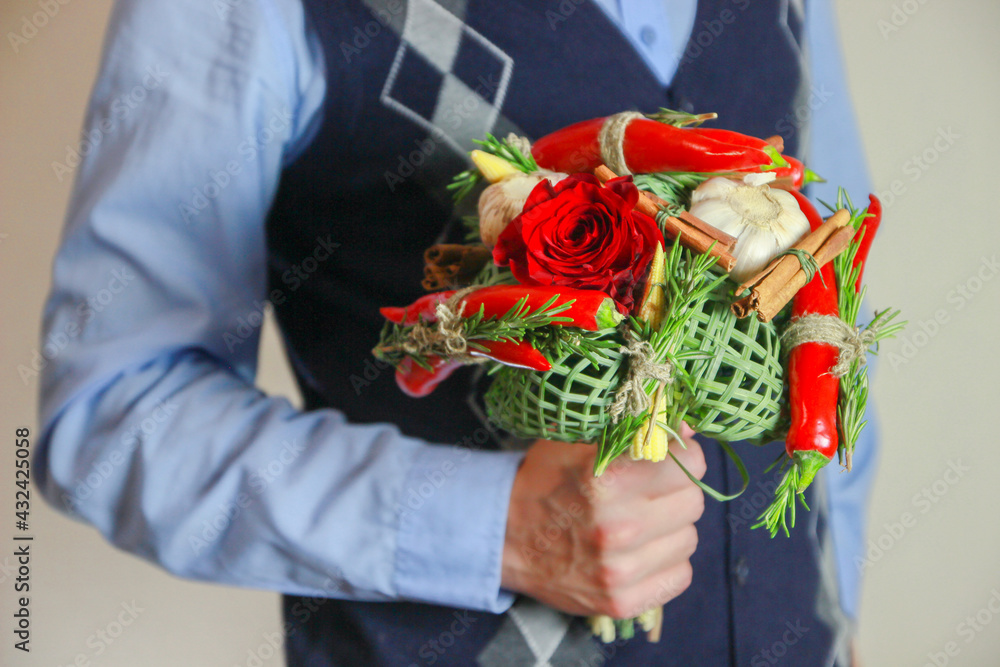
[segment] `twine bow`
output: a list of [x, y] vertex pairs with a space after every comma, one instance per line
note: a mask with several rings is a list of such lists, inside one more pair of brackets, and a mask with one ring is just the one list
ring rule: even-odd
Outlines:
[[414, 325], [408, 335], [408, 339], [402, 345], [403, 349], [408, 355], [417, 356], [437, 355], [452, 358], [461, 358], [466, 361], [484, 361], [484, 359], [471, 357], [467, 354], [468, 342], [462, 329], [466, 304], [461, 301], [478, 287], [469, 287], [458, 291], [447, 300], [438, 304], [435, 309], [436, 322], [421, 321]]
[[631, 357], [628, 373], [626, 378], [619, 387], [609, 411], [612, 421], [616, 424], [626, 412], [633, 416], [639, 416], [651, 408], [651, 401], [643, 386], [648, 380], [656, 380], [669, 385], [673, 379], [674, 366], [669, 362], [659, 363], [655, 361], [655, 350], [649, 342], [631, 338], [626, 345], [620, 348], [620, 352]]
[[858, 326], [852, 327], [836, 316], [828, 315], [808, 314], [793, 321], [786, 329], [781, 338], [783, 346], [788, 350], [806, 342], [815, 342], [833, 345], [839, 348], [838, 363], [829, 371], [836, 377], [841, 377], [847, 373], [856, 360], [863, 366], [867, 363], [866, 352], [876, 342], [881, 325], [873, 323], [864, 328]]

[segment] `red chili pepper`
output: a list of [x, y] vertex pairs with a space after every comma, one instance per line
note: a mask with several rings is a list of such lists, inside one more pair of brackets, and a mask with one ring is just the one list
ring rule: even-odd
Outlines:
[[428, 356], [427, 360], [433, 370], [428, 370], [414, 363], [410, 357], [404, 358], [397, 368], [395, 375], [396, 383], [404, 393], [415, 398], [424, 397], [428, 395], [455, 370], [463, 364], [459, 361], [446, 360], [436, 356]]
[[734, 131], [720, 128], [712, 128], [698, 127], [688, 129], [685, 131], [693, 132], [713, 140], [734, 145], [751, 147], [765, 151], [767, 146], [772, 146], [765, 140], [760, 138]]
[[380, 312], [387, 320], [396, 324], [410, 325], [415, 324], [422, 318], [426, 323], [436, 320], [436, 306], [440, 303], [445, 301], [453, 295], [455, 290], [425, 294], [407, 307], [380, 307]]
[[[752, 146], [722, 142], [689, 129], [679, 128], [653, 120], [640, 118], [630, 122], [624, 134], [623, 152], [629, 169], [635, 173], [668, 172], [712, 172], [757, 169], [773, 162], [768, 152]], [[602, 163], [599, 137], [605, 118], [596, 118], [571, 125], [538, 139], [532, 146], [532, 154], [540, 167], [569, 173], [591, 171]]]
[[553, 286], [496, 285], [475, 290], [461, 300], [465, 307], [463, 313], [465, 317], [475, 315], [482, 306], [484, 318], [501, 317], [509, 311], [522, 299], [526, 298], [525, 306], [532, 311], [539, 309], [555, 296], [554, 307], [572, 301], [572, 305], [556, 316], [570, 318], [569, 322], [554, 322], [554, 325], [576, 327], [592, 331], [616, 326], [623, 318], [612, 299], [605, 293], [595, 290], [584, 290]]
[[788, 167], [780, 167], [769, 172], [775, 174], [777, 178], [781, 178], [786, 177], [791, 179], [795, 190], [799, 190], [806, 185], [813, 182], [820, 182], [824, 180], [805, 166], [802, 162], [793, 157], [786, 155], [782, 155], [783, 159], [788, 162]]
[[[793, 185], [794, 189], [799, 190], [809, 183], [824, 180], [806, 167], [802, 162], [790, 155], [780, 155], [789, 165], [768, 171], [774, 173], [777, 178], [789, 178]], [[736, 132], [717, 128], [692, 128], [688, 131], [700, 133], [710, 138], [720, 141], [757, 148], [765, 151], [776, 150], [766, 140]], [[739, 171], [757, 171], [744, 169]]]
[[[786, 452], [800, 468], [798, 491], [803, 491], [811, 482], [817, 471], [832, 459], [838, 450], [837, 407], [840, 380], [830, 373], [839, 356], [839, 348], [826, 343], [808, 342], [797, 346], [789, 352], [787, 366], [789, 389], [790, 424], [786, 444]], [[833, 264], [828, 263], [803, 287], [796, 293], [792, 303], [792, 319], [811, 314], [839, 316], [837, 293]], [[798, 192], [793, 192], [814, 231], [822, 223], [822, 219], [809, 201]]]
[[551, 364], [547, 358], [528, 341], [510, 341], [506, 340], [494, 341], [476, 340], [471, 342], [487, 348], [485, 352], [474, 348], [470, 345], [468, 349], [470, 355], [476, 357], [485, 357], [509, 366], [524, 368], [537, 371], [551, 371]]
[[867, 211], [868, 215], [863, 219], [858, 234], [861, 238], [859, 247], [853, 262], [853, 268], [861, 264], [861, 268], [855, 286], [856, 292], [861, 289], [863, 273], [868, 254], [875, 236], [880, 226], [882, 215], [882, 206], [880, 200], [872, 193]]

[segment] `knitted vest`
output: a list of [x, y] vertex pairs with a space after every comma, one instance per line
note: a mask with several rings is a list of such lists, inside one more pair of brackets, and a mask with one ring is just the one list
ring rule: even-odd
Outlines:
[[[779, 133], [805, 84], [799, 58], [803, 21], [795, 2], [713, 0], [699, 3], [695, 27], [674, 81], [666, 90], [602, 10], [586, 0], [304, 0], [308, 15], [323, 44], [328, 85], [322, 125], [308, 149], [284, 171], [267, 226], [270, 282], [279, 287], [284, 273], [310, 255], [318, 237], [331, 236], [341, 247], [275, 309], [307, 408], [335, 407], [356, 422], [393, 422], [406, 434], [441, 443], [458, 443], [481, 427], [471, 395], [472, 370], [460, 371], [425, 399], [403, 397], [389, 372], [373, 364], [370, 354], [382, 325], [378, 306], [408, 303], [421, 294], [422, 250], [442, 238], [443, 224], [453, 216], [442, 186], [467, 165], [465, 155], [487, 131], [503, 137], [511, 130], [533, 139], [577, 121], [629, 109], [651, 111], [661, 107], [720, 112], [721, 126], [764, 137]], [[582, 621], [574, 623], [565, 640], [576, 637], [577, 650], [552, 654], [549, 664], [767, 665], [787, 654], [787, 664], [832, 665], [846, 638], [827, 556], [830, 550], [820, 497], [808, 494], [813, 513], [801, 513], [791, 538], [772, 539], [749, 526], [769, 501], [777, 475], [762, 471], [781, 451], [780, 445], [758, 448], [737, 444], [756, 483], [738, 500], [725, 505], [710, 500], [698, 525], [699, 547], [692, 559], [695, 577], [689, 590], [665, 606], [662, 641], [651, 645], [641, 637], [605, 646], [579, 639], [588, 632]], [[414, 603], [366, 603], [284, 597], [289, 665], [525, 665], [496, 640], [510, 617]], [[709, 485], [732, 492], [740, 485], [739, 475], [714, 442], [704, 440]], [[797, 136], [786, 136], [786, 152], [796, 154]]]

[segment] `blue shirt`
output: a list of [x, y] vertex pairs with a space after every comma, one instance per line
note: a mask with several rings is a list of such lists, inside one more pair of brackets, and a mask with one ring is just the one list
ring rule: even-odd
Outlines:
[[[500, 588], [500, 569], [509, 495], [521, 454], [470, 451], [405, 437], [391, 424], [350, 425], [334, 408], [301, 413], [281, 397], [265, 395], [253, 386], [266, 293], [264, 221], [282, 169], [296, 158], [314, 135], [326, 89], [321, 50], [296, 0], [215, 2], [121, 0], [113, 12], [101, 68], [87, 111], [80, 164], [53, 165], [58, 179], [75, 171], [76, 180], [44, 316], [40, 486], [51, 501], [98, 528], [114, 544], [184, 577], [303, 595], [325, 595], [362, 600], [407, 599], [499, 613], [513, 598]], [[812, 94], [799, 118], [811, 117], [810, 167], [854, 193], [867, 193], [867, 176], [840, 66], [829, 3], [813, 2], [807, 31], [814, 54]], [[665, 84], [670, 81], [694, 19], [693, 1], [629, 2], [600, 1]], [[860, 443], [854, 473], [845, 476], [829, 466], [831, 522], [838, 555], [842, 606], [853, 616], [858, 585], [854, 557], [861, 554], [873, 445]], [[403, 523], [399, 509], [417, 498], [424, 508]], [[449, 471], [449, 484], [434, 484], [439, 471]]]

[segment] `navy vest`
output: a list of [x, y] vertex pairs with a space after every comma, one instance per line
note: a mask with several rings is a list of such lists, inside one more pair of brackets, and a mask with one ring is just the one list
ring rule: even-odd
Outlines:
[[[653, 111], [662, 106], [720, 113], [721, 126], [764, 137], [776, 134], [805, 86], [798, 58], [803, 23], [794, 2], [700, 1], [692, 37], [672, 85], [666, 90], [603, 12], [587, 0], [491, 0], [303, 0], [324, 47], [328, 86], [321, 129], [306, 151], [284, 171], [267, 226], [270, 282], [278, 288], [285, 270], [310, 255], [318, 237], [330, 235], [341, 247], [275, 309], [307, 408], [335, 407], [356, 422], [395, 422], [404, 433], [440, 443], [458, 443], [481, 427], [470, 391], [471, 371], [461, 371], [424, 400], [407, 399], [395, 386], [391, 373], [373, 368], [370, 353], [382, 325], [378, 306], [408, 303], [421, 294], [422, 250], [440, 239], [453, 212], [441, 190], [453, 174], [465, 168], [472, 138], [515, 131], [532, 139], [574, 122], [629, 109]], [[813, 513], [802, 513], [791, 538], [772, 539], [749, 526], [769, 501], [776, 474], [762, 471], [782, 451], [779, 444], [759, 448], [737, 445], [756, 482], [741, 499], [725, 505], [710, 500], [701, 520], [691, 588], [666, 606], [662, 640], [654, 646], [641, 639], [594, 648], [592, 655], [567, 664], [700, 665], [835, 664], [845, 638], [828, 560], [830, 550], [821, 497], [808, 493]], [[289, 665], [474, 665], [506, 617], [414, 603], [365, 603], [284, 597]], [[716, 443], [704, 441], [710, 485], [733, 492], [741, 480]], [[795, 155], [797, 136], [786, 136], [786, 151]]]

